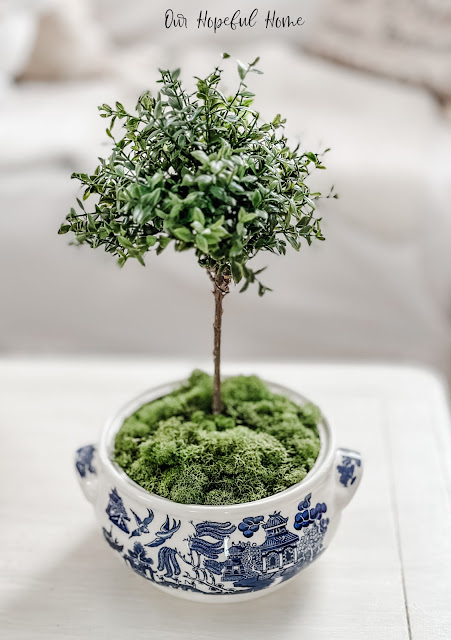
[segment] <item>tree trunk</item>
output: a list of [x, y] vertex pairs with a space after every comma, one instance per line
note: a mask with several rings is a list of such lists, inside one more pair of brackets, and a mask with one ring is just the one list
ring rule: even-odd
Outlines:
[[213, 352], [214, 360], [214, 376], [213, 397], [212, 410], [213, 414], [219, 414], [222, 410], [221, 387], [221, 376], [220, 372], [221, 362], [221, 336], [222, 326], [223, 298], [229, 291], [230, 276], [215, 272], [209, 274], [214, 286], [213, 292], [215, 301], [214, 334], [214, 348]]

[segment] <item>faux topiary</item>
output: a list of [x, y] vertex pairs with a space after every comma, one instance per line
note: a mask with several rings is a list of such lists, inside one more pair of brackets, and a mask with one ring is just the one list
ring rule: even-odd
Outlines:
[[[181, 85], [180, 70], [161, 72], [161, 91], [154, 97], [147, 91], [140, 96], [134, 113], [130, 113], [118, 101], [114, 108], [105, 104], [99, 107], [101, 117], [111, 119], [106, 132], [112, 140], [112, 152], [109, 158], [103, 159], [92, 174], [78, 173], [73, 175], [84, 187], [83, 200], [78, 200], [79, 210], [71, 209], [59, 233], [73, 232], [78, 242], [103, 249], [117, 257], [121, 267], [131, 257], [143, 264], [148, 251], [159, 255], [171, 242], [176, 251], [193, 250], [199, 264], [212, 280], [215, 303], [214, 339], [214, 381], [211, 412], [218, 415], [222, 410], [220, 364], [221, 329], [223, 297], [229, 293], [231, 282], [242, 283], [242, 292], [252, 283], [257, 283], [259, 295], [263, 295], [267, 289], [249, 262], [262, 250], [284, 255], [288, 244], [298, 251], [302, 241], [323, 240], [319, 219], [315, 215], [315, 203], [322, 195], [311, 191], [305, 180], [313, 168], [324, 169], [321, 155], [290, 146], [283, 132], [284, 119], [278, 114], [270, 123], [261, 122], [259, 113], [252, 108], [254, 94], [246, 87], [249, 73], [260, 73], [256, 68], [258, 59], [248, 65], [238, 63], [239, 84], [234, 95], [226, 96], [220, 90], [222, 70], [218, 67], [204, 79], [196, 78], [196, 90], [192, 94]], [[114, 136], [113, 127], [118, 121], [122, 124], [120, 135]], [[94, 201], [88, 211], [83, 201]]]

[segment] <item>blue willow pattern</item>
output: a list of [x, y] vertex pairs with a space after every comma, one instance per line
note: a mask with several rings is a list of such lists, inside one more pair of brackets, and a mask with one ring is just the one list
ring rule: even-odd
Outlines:
[[[121, 554], [126, 564], [139, 575], [159, 585], [190, 591], [215, 595], [228, 595], [258, 591], [271, 585], [283, 582], [309, 564], [321, 553], [330, 519], [323, 517], [327, 509], [326, 503], [317, 503], [315, 507], [311, 507], [311, 493], [298, 504], [298, 511], [293, 520], [293, 527], [299, 534], [289, 530], [289, 518], [276, 511], [268, 516], [245, 517], [237, 527], [230, 522], [203, 521], [198, 523], [189, 522], [193, 530], [185, 540], [188, 544], [188, 553], [182, 553], [175, 547], [165, 544], [180, 528], [181, 522], [167, 518], [153, 534], [149, 528], [154, 518], [153, 510], [148, 509], [148, 515], [142, 518], [130, 508], [138, 527], [130, 533], [128, 523], [132, 521], [117, 489], [113, 488], [110, 493], [106, 512], [112, 524], [110, 530], [103, 528], [104, 538], [111, 548]], [[131, 537], [141, 537], [129, 548], [115, 537], [113, 531], [114, 525]], [[261, 544], [251, 543], [249, 539], [261, 529], [265, 537]], [[158, 558], [154, 560], [147, 549], [158, 547]], [[151, 536], [149, 543], [144, 540], [145, 536]], [[244, 538], [236, 538], [241, 534]]]

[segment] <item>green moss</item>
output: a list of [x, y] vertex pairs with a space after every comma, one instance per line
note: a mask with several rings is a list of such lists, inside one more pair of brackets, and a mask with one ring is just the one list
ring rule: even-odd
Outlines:
[[284, 396], [272, 393], [260, 379], [254, 376], [239, 376], [225, 380], [222, 386], [224, 412], [220, 415], [211, 415], [212, 379], [207, 374], [195, 370], [186, 384], [164, 397], [146, 404], [125, 420], [116, 437], [114, 459], [132, 479], [149, 491], [179, 503], [217, 505], [241, 503], [261, 499], [283, 490], [303, 479], [313, 465], [319, 453], [320, 442], [317, 425], [320, 417], [319, 409], [310, 403], [300, 407]]

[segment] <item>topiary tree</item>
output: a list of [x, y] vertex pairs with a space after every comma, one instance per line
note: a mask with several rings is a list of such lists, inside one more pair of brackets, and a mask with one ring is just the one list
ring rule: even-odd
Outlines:
[[[239, 85], [234, 96], [224, 96], [219, 87], [223, 71], [218, 67], [204, 79], [196, 78], [196, 91], [190, 94], [179, 80], [180, 70], [160, 72], [161, 89], [154, 98], [148, 90], [139, 97], [135, 113], [129, 113], [119, 101], [113, 108], [104, 103], [99, 109], [101, 117], [111, 119], [106, 132], [112, 141], [112, 153], [108, 159], [103, 159], [92, 174], [76, 173], [72, 175], [84, 186], [83, 202], [95, 195], [95, 203], [89, 212], [78, 198], [79, 212], [72, 208], [58, 233], [73, 232], [78, 243], [86, 243], [94, 248], [101, 246], [117, 257], [121, 267], [129, 258], [136, 258], [143, 266], [145, 254], [153, 249], [158, 256], [171, 242], [176, 251], [193, 250], [200, 266], [205, 269], [212, 283], [215, 303], [214, 330], [214, 376], [213, 413], [221, 412], [220, 372], [221, 332], [223, 299], [229, 292], [231, 282], [243, 284], [241, 291], [245, 291], [250, 283], [257, 283], [259, 296], [267, 290], [249, 263], [261, 250], [284, 255], [288, 244], [298, 251], [303, 238], [310, 246], [313, 239], [324, 240], [313, 202], [322, 196], [311, 192], [305, 181], [313, 168], [324, 169], [321, 156], [290, 146], [283, 132], [284, 121], [279, 114], [269, 123], [261, 122], [259, 113], [252, 108], [254, 94], [248, 90], [246, 82], [249, 73], [260, 73], [256, 67], [258, 59], [247, 65], [238, 62]], [[122, 121], [121, 137], [116, 138], [112, 131], [117, 120]]]

